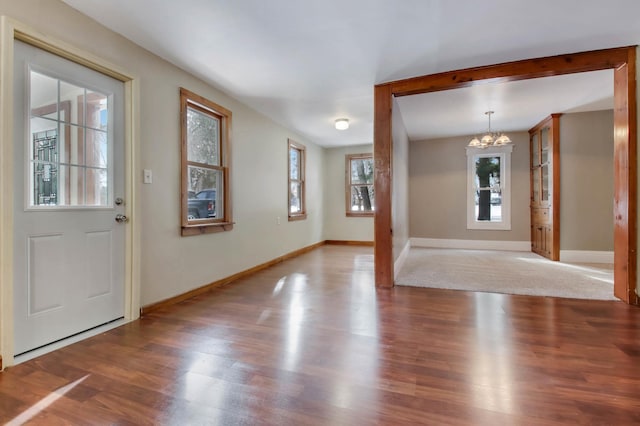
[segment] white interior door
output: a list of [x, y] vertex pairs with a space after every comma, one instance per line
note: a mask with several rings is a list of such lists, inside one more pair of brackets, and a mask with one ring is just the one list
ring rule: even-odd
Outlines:
[[15, 169], [14, 222], [14, 354], [18, 355], [123, 317], [124, 313], [125, 217], [116, 223], [116, 215], [124, 215], [124, 114], [124, 86], [122, 82], [27, 44], [15, 41], [14, 98]]

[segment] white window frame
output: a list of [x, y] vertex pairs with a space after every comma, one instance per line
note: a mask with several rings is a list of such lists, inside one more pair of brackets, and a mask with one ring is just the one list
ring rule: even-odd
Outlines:
[[[467, 229], [474, 230], [511, 230], [511, 155], [513, 148], [512, 144], [498, 147], [482, 148], [466, 147], [467, 159]], [[486, 157], [500, 157], [500, 187], [502, 204], [501, 221], [477, 221], [475, 214], [475, 163], [477, 158], [484, 158]]]

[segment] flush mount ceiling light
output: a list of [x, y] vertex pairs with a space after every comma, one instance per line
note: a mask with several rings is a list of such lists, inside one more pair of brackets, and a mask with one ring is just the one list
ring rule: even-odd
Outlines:
[[346, 118], [340, 118], [335, 120], [335, 128], [339, 130], [345, 130], [349, 128], [349, 120]]
[[488, 131], [480, 139], [476, 136], [469, 142], [468, 146], [478, 148], [486, 148], [494, 146], [499, 146], [511, 144], [512, 142], [508, 136], [503, 133], [495, 132], [491, 132], [491, 115], [494, 114], [494, 111], [488, 111], [484, 114], [488, 116]]

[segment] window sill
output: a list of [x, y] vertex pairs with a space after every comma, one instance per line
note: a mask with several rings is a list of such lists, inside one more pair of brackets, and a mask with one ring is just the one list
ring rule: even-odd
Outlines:
[[374, 216], [374, 212], [346, 212], [346, 216], [349, 217], [372, 217]]
[[227, 231], [231, 231], [235, 222], [218, 222], [216, 223], [198, 224], [182, 226], [181, 233], [182, 236], [188, 236], [206, 234], [222, 232]]
[[304, 220], [307, 218], [307, 214], [305, 213], [301, 214], [289, 215], [288, 217], [288, 221], [293, 221]]
[[467, 230], [485, 230], [506, 231], [511, 231], [511, 226], [510, 222], [482, 222], [475, 221], [467, 223]]

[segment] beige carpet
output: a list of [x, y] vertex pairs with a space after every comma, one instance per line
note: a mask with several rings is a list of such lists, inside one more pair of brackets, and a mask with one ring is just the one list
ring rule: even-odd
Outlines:
[[573, 264], [553, 262], [531, 252], [522, 252], [428, 248], [411, 248], [409, 255], [396, 280], [397, 285], [500, 293], [605, 300], [617, 300], [613, 295], [613, 272], [612, 265], [604, 264]]

